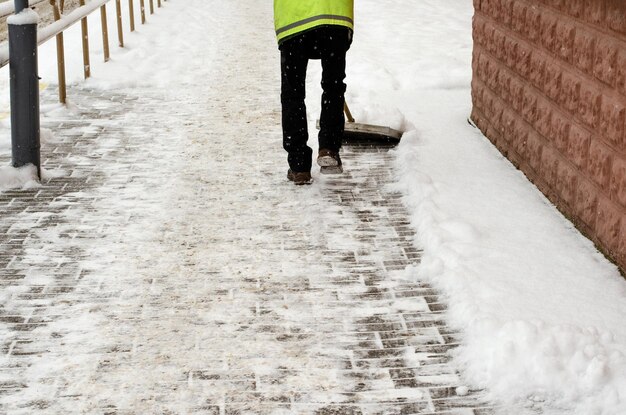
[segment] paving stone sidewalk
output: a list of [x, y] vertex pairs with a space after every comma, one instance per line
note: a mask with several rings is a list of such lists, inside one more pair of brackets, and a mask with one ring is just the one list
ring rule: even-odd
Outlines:
[[[275, 50], [264, 48], [258, 33], [245, 37], [226, 34], [225, 44], [232, 44], [204, 74], [217, 87], [199, 91], [196, 85], [177, 84], [165, 90], [142, 89], [99, 90], [77, 85], [70, 90], [71, 108], [47, 112], [42, 126], [51, 132], [43, 147], [44, 167], [61, 177], [45, 179], [40, 188], [0, 193], [0, 335], [3, 357], [0, 361], [0, 412], [15, 414], [105, 413], [110, 414], [415, 414], [486, 415], [494, 412], [479, 390], [461, 394], [463, 385], [450, 360], [459, 335], [448, 328], [444, 318], [446, 305], [438, 292], [413, 277], [421, 257], [400, 194], [394, 192], [390, 148], [344, 147], [345, 175], [318, 176], [312, 186], [296, 187], [287, 182], [285, 158], [281, 150]], [[255, 27], [253, 6], [238, 9], [241, 27]], [[241, 82], [237, 73], [260, 73], [256, 83]], [[53, 90], [42, 97], [45, 104], [54, 102]]]

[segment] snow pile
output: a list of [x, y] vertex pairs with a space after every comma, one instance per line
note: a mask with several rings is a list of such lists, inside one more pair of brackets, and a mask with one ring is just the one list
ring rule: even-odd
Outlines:
[[406, 131], [414, 128], [406, 119], [403, 113], [400, 112], [397, 108], [389, 107], [373, 104], [374, 105], [363, 106], [357, 109], [357, 111], [352, 114], [355, 119], [355, 122], [369, 124], [387, 126], [400, 131]]
[[[410, 7], [405, 1], [382, 5], [374, 0], [364, 0], [357, 6], [357, 29], [348, 64], [348, 99], [355, 114], [377, 113], [382, 105], [390, 115], [397, 109], [406, 116], [405, 126], [410, 129], [397, 150], [398, 189], [406, 194], [405, 201], [412, 213], [412, 222], [417, 229], [417, 243], [425, 249], [421, 266], [410, 270], [414, 277], [429, 280], [445, 294], [450, 305], [448, 313], [452, 325], [464, 332], [463, 345], [457, 350], [456, 361], [464, 371], [465, 380], [475, 387], [485, 388], [492, 398], [504, 404], [503, 414], [542, 411], [547, 414], [614, 415], [626, 413], [626, 296], [626, 283], [615, 268], [550, 204], [548, 200], [479, 133], [465, 122], [471, 111], [471, 0], [423, 1]], [[376, 123], [395, 123], [394, 118], [384, 114]]]
[[19, 188], [26, 189], [39, 186], [36, 167], [33, 165], [27, 165], [19, 168], [15, 168], [11, 166], [4, 166], [0, 167], [0, 191]]
[[[609, 331], [600, 332], [596, 327], [583, 328], [570, 325], [549, 325], [541, 321], [506, 321], [490, 318], [473, 321], [468, 332], [471, 336], [461, 358], [472, 358], [464, 363], [470, 370], [468, 374], [479, 384], [488, 385], [495, 396], [525, 397], [543, 407], [544, 401], [566, 413], [591, 414], [626, 414], [626, 403], [624, 395], [626, 388], [626, 358], [623, 352], [623, 343], [618, 343]], [[479, 366], [474, 361], [489, 362]]]
[[[422, 264], [414, 270], [414, 277], [428, 279], [446, 294], [450, 303], [449, 316], [453, 325], [465, 332], [464, 342], [457, 354], [457, 361], [464, 368], [467, 379], [474, 385], [487, 388], [493, 398], [513, 406], [522, 399], [525, 406], [547, 406], [546, 413], [583, 414], [620, 414], [626, 412], [626, 331], [621, 321], [626, 312], [626, 285], [612, 266], [595, 252], [592, 244], [576, 233], [525, 179], [503, 160], [495, 158], [481, 164], [477, 155], [464, 169], [465, 179], [446, 173], [446, 160], [441, 153], [437, 158], [415, 131], [405, 135], [398, 151], [398, 168], [401, 178], [401, 186], [408, 196], [405, 201], [413, 210], [412, 221], [418, 231], [418, 242], [425, 250]], [[461, 141], [450, 140], [448, 152], [465, 149]], [[477, 178], [491, 171], [495, 178]], [[463, 138], [471, 147], [471, 132]], [[427, 173], [438, 173], [442, 179], [434, 179]], [[478, 141], [477, 152], [486, 143]], [[424, 162], [429, 156], [433, 158], [427, 166]], [[520, 176], [512, 182], [510, 174]]]

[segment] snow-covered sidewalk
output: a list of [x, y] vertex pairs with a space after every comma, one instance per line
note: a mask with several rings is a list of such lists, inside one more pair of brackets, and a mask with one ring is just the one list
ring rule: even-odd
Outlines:
[[[315, 184], [301, 189], [287, 182], [280, 132], [278, 55], [272, 32], [271, 2], [169, 0], [127, 39], [125, 50], [114, 49], [112, 63], [92, 62], [93, 79], [82, 82], [78, 28], [66, 33], [70, 106], [55, 105], [52, 86], [43, 94], [45, 184], [38, 188], [28, 173], [0, 167], [0, 179], [25, 182], [25, 190], [0, 191], [0, 337], [5, 356], [0, 362], [0, 408], [7, 413], [258, 413], [385, 414], [404, 413], [463, 415], [505, 414], [616, 415], [626, 412], [626, 284], [619, 274], [466, 120], [470, 110], [471, 0], [357, 1], [357, 32], [348, 63], [349, 102], [358, 121], [388, 124], [408, 130], [399, 148], [388, 152], [345, 148], [346, 176], [314, 176]], [[319, 105], [319, 67], [311, 63], [308, 107], [313, 127]], [[47, 84], [56, 79], [52, 42], [41, 49], [41, 75]], [[1, 137], [0, 151], [8, 161], [7, 138]], [[92, 54], [101, 53], [95, 29]]]

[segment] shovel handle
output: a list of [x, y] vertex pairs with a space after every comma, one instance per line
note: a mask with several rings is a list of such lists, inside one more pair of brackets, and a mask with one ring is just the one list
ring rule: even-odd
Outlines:
[[355, 121], [355, 120], [352, 115], [347, 104], [348, 103], [344, 101], [344, 112], [349, 123], [354, 123]]

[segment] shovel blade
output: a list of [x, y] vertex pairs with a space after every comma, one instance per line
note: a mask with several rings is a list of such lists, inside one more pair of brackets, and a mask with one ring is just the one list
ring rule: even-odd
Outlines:
[[[400, 142], [403, 132], [384, 126], [373, 125], [354, 122], [346, 122], [345, 124], [343, 142], [346, 144], [375, 144], [396, 145]], [[317, 129], [320, 128], [318, 119], [317, 124]]]

